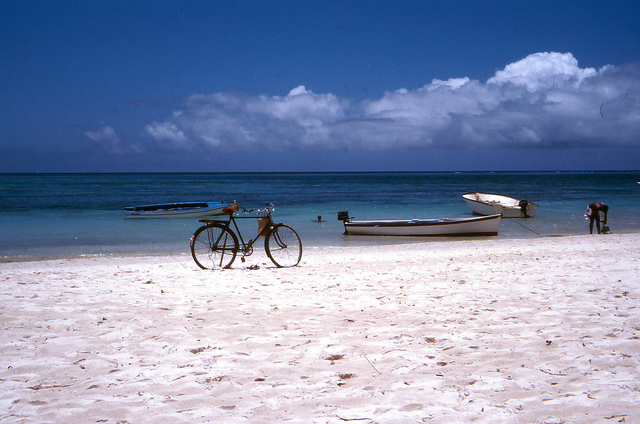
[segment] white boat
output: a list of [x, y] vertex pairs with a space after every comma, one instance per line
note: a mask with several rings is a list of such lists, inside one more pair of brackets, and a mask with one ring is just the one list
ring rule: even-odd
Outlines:
[[225, 208], [233, 205], [235, 203], [211, 202], [183, 202], [179, 203], [174, 203], [158, 204], [124, 207], [126, 218], [191, 218], [200, 217], [221, 215], [225, 213]]
[[534, 217], [538, 205], [528, 201], [504, 195], [490, 193], [476, 192], [462, 194], [463, 198], [475, 214], [482, 215], [502, 214], [503, 218], [530, 218]]
[[402, 236], [492, 236], [497, 235], [501, 220], [501, 214], [480, 217], [460, 218], [425, 219], [395, 220], [354, 220], [348, 216], [348, 212], [339, 212], [338, 219], [343, 221], [345, 229], [345, 234], [352, 235]]

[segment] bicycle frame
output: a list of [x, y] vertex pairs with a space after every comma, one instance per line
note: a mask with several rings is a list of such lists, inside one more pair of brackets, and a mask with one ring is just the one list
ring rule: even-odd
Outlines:
[[[242, 216], [236, 217], [230, 214], [228, 220], [206, 220], [214, 223], [221, 224], [230, 230], [235, 232], [238, 237], [240, 245], [238, 249], [242, 252], [243, 258], [241, 258], [244, 262], [244, 256], [250, 256], [254, 245], [259, 239], [267, 235], [275, 225], [270, 213], [268, 213], [263, 216]], [[249, 239], [246, 243], [236, 220], [239, 219], [259, 219], [261, 218], [266, 218], [269, 220], [262, 230], [252, 239]], [[233, 228], [231, 225], [233, 222]]]

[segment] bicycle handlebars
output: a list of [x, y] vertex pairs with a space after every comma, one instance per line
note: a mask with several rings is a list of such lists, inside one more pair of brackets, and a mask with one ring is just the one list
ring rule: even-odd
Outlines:
[[264, 209], [253, 209], [247, 210], [243, 208], [245, 213], [251, 213], [255, 212], [259, 213], [270, 214], [274, 209], [275, 211], [275, 205], [272, 203], [267, 203]]

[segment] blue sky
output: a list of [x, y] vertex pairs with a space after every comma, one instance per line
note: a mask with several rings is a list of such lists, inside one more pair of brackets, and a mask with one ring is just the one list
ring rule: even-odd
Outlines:
[[196, 1], [0, 1], [0, 172], [239, 171], [378, 171], [569, 170], [640, 169], [640, 3], [636, 1]]

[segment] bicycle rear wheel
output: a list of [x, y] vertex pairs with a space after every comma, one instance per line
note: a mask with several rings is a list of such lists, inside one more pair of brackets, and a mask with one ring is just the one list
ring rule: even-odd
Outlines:
[[281, 224], [276, 226], [270, 231], [265, 240], [265, 248], [267, 255], [277, 267], [292, 267], [298, 265], [301, 259], [303, 249], [301, 241], [297, 233], [290, 227]]
[[233, 232], [227, 228], [218, 224], [210, 224], [198, 228], [191, 239], [191, 251], [193, 259], [200, 268], [205, 269], [222, 269], [230, 267], [236, 257], [239, 245], [237, 238]]

